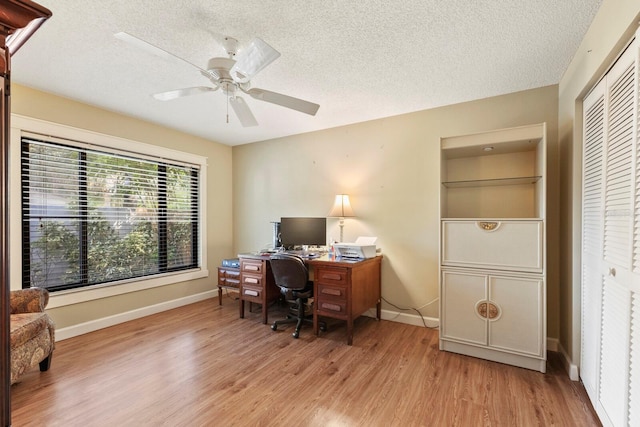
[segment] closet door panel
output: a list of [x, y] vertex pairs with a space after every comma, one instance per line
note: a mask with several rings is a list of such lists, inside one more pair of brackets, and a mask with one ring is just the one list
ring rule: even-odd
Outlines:
[[631, 259], [633, 196], [634, 178], [632, 157], [634, 149], [636, 118], [634, 106], [636, 102], [635, 61], [633, 56], [624, 55], [611, 71], [607, 81], [608, 102], [605, 189], [604, 242], [604, 259], [609, 263], [625, 268], [629, 268]]
[[605, 107], [605, 81], [601, 81], [584, 100], [583, 106], [584, 110], [583, 131], [584, 138], [583, 151], [583, 195], [582, 218], [582, 283], [581, 294], [582, 314], [580, 377], [592, 401], [597, 401], [599, 355], [602, 278], [601, 274], [602, 268], [604, 193], [604, 175]]
[[628, 387], [629, 345], [630, 294], [624, 286], [609, 277], [605, 279], [602, 300], [602, 325], [601, 346], [599, 403], [604, 410], [612, 425], [618, 426], [626, 425], [627, 391]]
[[636, 291], [631, 293], [631, 327], [630, 350], [629, 373], [629, 409], [628, 424], [631, 426], [640, 426], [640, 293]]

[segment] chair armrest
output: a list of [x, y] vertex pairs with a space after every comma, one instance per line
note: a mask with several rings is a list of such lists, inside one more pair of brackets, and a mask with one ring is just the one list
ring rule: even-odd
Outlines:
[[29, 289], [23, 289], [10, 292], [10, 314], [37, 312], [43, 312], [49, 300], [49, 294], [47, 290], [42, 288], [31, 288]]

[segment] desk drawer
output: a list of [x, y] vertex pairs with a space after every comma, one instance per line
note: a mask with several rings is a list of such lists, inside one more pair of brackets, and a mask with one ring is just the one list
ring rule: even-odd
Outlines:
[[317, 306], [318, 314], [323, 316], [336, 317], [344, 317], [348, 315], [347, 310], [347, 301], [331, 300], [317, 300]]
[[234, 270], [227, 270], [220, 268], [218, 270], [218, 286], [235, 287], [239, 287], [240, 281], [240, 271], [236, 269]]
[[249, 286], [261, 288], [263, 287], [263, 277], [260, 275], [243, 273], [241, 277], [242, 285], [245, 286]]
[[244, 300], [262, 303], [263, 289], [259, 287], [255, 287], [243, 285], [242, 287], [241, 294], [242, 299]]
[[318, 283], [327, 284], [337, 284], [346, 285], [348, 281], [348, 273], [346, 268], [330, 268], [318, 267], [315, 272], [315, 279]]
[[242, 272], [254, 273], [258, 275], [263, 275], [264, 265], [263, 261], [250, 260], [246, 260], [242, 259], [241, 262], [241, 268]]
[[318, 294], [314, 297], [320, 301], [330, 300], [335, 302], [336, 301], [347, 301], [347, 288], [344, 286], [333, 286], [319, 283], [317, 286], [317, 290]]
[[240, 284], [239, 276], [235, 278], [219, 278], [218, 284], [219, 286], [230, 287], [238, 288]]

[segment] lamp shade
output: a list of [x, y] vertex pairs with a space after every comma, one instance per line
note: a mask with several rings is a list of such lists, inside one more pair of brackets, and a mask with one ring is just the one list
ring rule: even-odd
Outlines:
[[335, 196], [334, 204], [328, 216], [329, 217], [354, 217], [355, 215], [350, 204], [349, 195], [345, 194], [340, 194]]

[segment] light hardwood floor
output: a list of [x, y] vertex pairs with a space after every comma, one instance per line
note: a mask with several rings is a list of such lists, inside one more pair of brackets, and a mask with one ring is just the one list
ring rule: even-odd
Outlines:
[[260, 322], [260, 313], [246, 313], [245, 319], [238, 319], [237, 302], [225, 297], [221, 308], [216, 299], [205, 301], [66, 340], [57, 343], [50, 372], [40, 373], [36, 367], [12, 387], [12, 426], [441, 426], [591, 426], [600, 425], [580, 383], [571, 382], [561, 367], [557, 355], [551, 353], [547, 374], [439, 351], [437, 330], [362, 317], [356, 320], [353, 346], [346, 346], [346, 328], [339, 322], [330, 325], [330, 330], [316, 338], [309, 327], [303, 329], [298, 341], [291, 338], [292, 325], [274, 332]]

